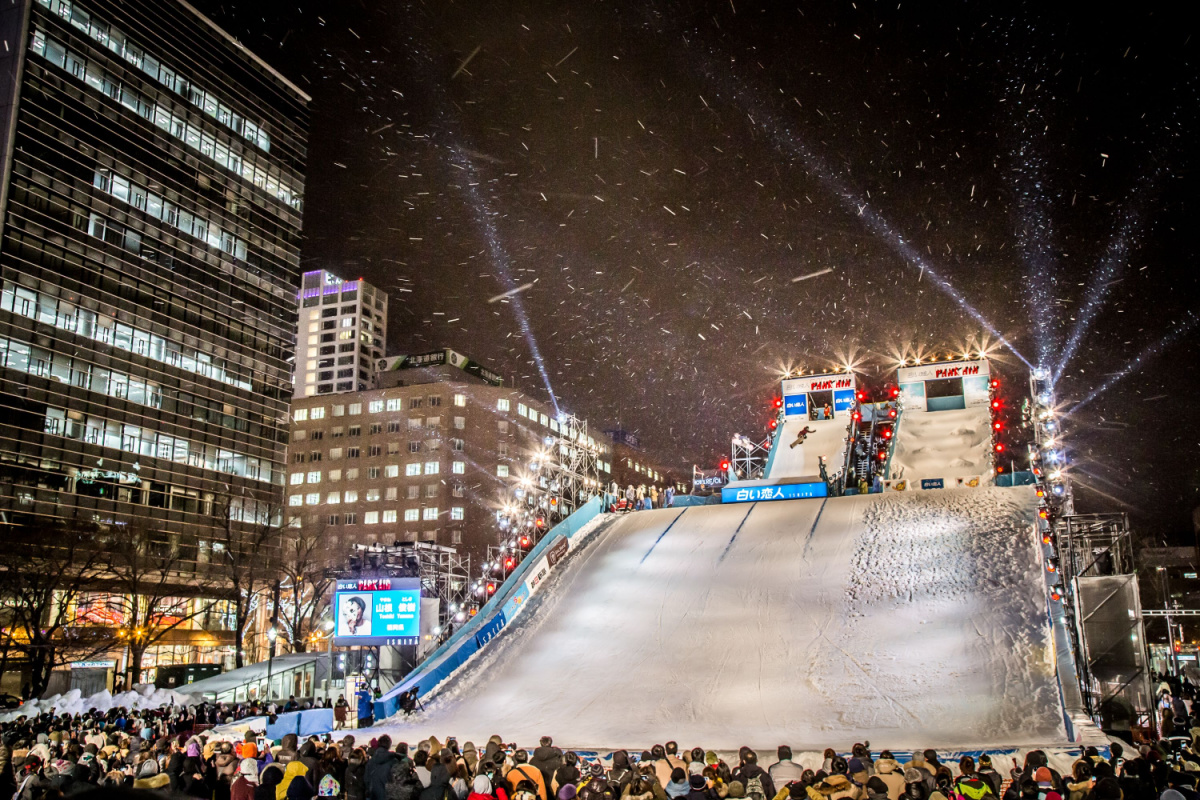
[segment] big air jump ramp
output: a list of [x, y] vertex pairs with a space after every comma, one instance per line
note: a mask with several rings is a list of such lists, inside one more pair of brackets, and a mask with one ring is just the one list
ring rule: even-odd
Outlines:
[[549, 733], [560, 746], [588, 749], [647, 746], [672, 739], [727, 751], [746, 745], [769, 750], [782, 742], [806, 750], [867, 739], [883, 747], [989, 747], [1067, 744], [1068, 736], [1056, 674], [1055, 645], [1048, 617], [1032, 488], [964, 489], [667, 509], [600, 519], [596, 530], [555, 569], [521, 615], [431, 693], [414, 717], [393, 717], [370, 731], [404, 739], [452, 735], [479, 743], [498, 732], [508, 741], [531, 743]]

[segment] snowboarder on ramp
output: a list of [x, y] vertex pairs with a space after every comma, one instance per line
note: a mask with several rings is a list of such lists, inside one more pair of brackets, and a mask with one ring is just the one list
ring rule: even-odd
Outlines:
[[817, 432], [806, 425], [802, 430], [798, 432], [797, 438], [790, 445], [790, 449], [794, 449], [798, 444], [803, 444], [808, 434]]

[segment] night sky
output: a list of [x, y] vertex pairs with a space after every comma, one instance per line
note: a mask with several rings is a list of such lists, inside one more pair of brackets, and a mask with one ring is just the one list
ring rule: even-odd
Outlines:
[[199, 7], [313, 96], [303, 266], [366, 279], [391, 293], [391, 354], [452, 346], [514, 378], [517, 385], [597, 423], [632, 430], [669, 466], [711, 465], [727, 451], [731, 433], [762, 434], [781, 367], [821, 367], [853, 359], [877, 385], [900, 354], [943, 354], [980, 340], [990, 346], [1016, 403], [1028, 374], [1024, 361], [1060, 370], [1059, 404], [1072, 409], [1069, 441], [1079, 511], [1129, 510], [1144, 536], [1191, 535], [1191, 510], [1200, 500], [1197, 343], [1196, 145], [1200, 119], [1193, 19], [1182, 4], [1133, 4], [1111, 17], [1103, 5], [918, 3], [570, 2], [245, 2], [199, 2]]

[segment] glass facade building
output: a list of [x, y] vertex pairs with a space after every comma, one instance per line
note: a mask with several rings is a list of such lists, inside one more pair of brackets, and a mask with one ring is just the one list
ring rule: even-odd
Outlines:
[[144, 524], [188, 562], [205, 563], [230, 514], [236, 527], [277, 521], [285, 476], [308, 119], [308, 96], [181, 0], [19, 0], [0, 13], [5, 52], [0, 55], [0, 479], [0, 529], [66, 518], [113, 526]]

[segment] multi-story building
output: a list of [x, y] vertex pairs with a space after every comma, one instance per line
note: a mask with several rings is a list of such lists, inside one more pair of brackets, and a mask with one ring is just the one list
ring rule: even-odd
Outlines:
[[[550, 460], [561, 429], [552, 408], [515, 389], [503, 386], [497, 374], [449, 349], [387, 360], [380, 374], [381, 388], [332, 396], [298, 397], [294, 400], [286, 512], [290, 525], [319, 527], [332, 547], [422, 541], [452, 546], [476, 559], [486, 555], [488, 546], [500, 543], [496, 514], [530, 483], [533, 464]], [[590, 449], [601, 475], [607, 475], [609, 453], [605, 443], [584, 437], [579, 445]], [[590, 489], [598, 490], [601, 481], [594, 479]]]
[[295, 396], [299, 397], [375, 389], [375, 375], [378, 362], [383, 357], [387, 331], [387, 295], [362, 280], [344, 281], [326, 270], [306, 272], [302, 277], [296, 338]]
[[[92, 522], [119, 535], [127, 524], [149, 529], [161, 551], [179, 554], [179, 594], [188, 597], [189, 571], [208, 561], [221, 534], [266, 523], [280, 500], [285, 477], [308, 116], [308, 96], [182, 0], [17, 0], [0, 12], [4, 48], [0, 87], [0, 273], [0, 528], [6, 541], [12, 526], [39, 526], [58, 519]], [[228, 653], [227, 615], [215, 614], [180, 625], [146, 656], [145, 665], [218, 660]], [[96, 624], [120, 625], [100, 594], [85, 601]]]

